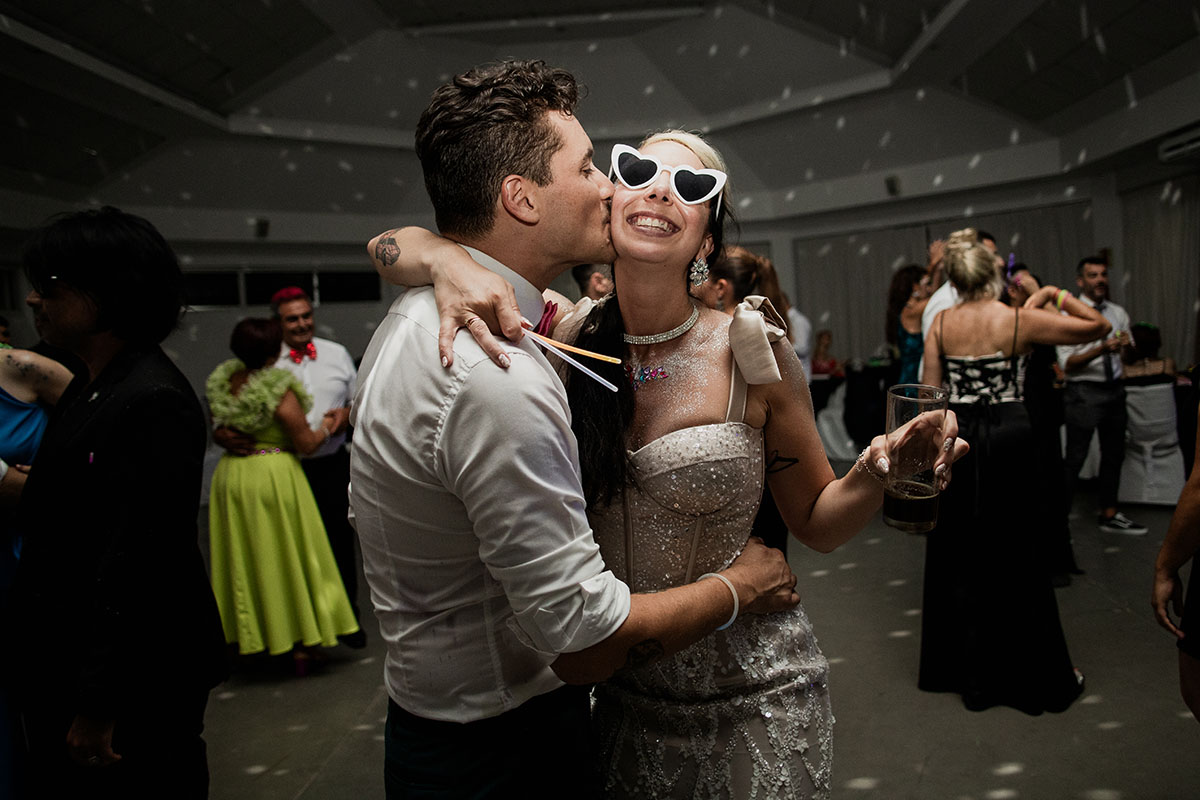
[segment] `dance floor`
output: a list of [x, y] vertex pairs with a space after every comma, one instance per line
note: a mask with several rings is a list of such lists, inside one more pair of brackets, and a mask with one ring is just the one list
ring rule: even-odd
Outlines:
[[[1153, 561], [1173, 509], [1167, 507], [1131, 506], [1126, 513], [1151, 529], [1146, 537], [1100, 534], [1081, 494], [1073, 524], [1076, 554], [1086, 573], [1056, 592], [1072, 658], [1086, 676], [1086, 692], [1067, 712], [1032, 717], [1002, 707], [978, 713], [965, 710], [957, 695], [922, 693], [916, 688], [924, 540], [886, 528], [878, 517], [852, 542], [828, 556], [791, 547], [791, 562], [823, 650], [830, 659], [835, 728], [833, 798], [870, 799], [928, 798], [932, 800], [1176, 800], [1200, 796], [1200, 727], [1178, 697], [1174, 641], [1152, 620], [1148, 600]], [[213, 800], [375, 800], [382, 797], [383, 721], [388, 700], [382, 685], [383, 647], [373, 625], [366, 650], [333, 649], [325, 666], [303, 678], [294, 677], [288, 664], [248, 662], [213, 693], [206, 718]], [[369, 607], [364, 588], [361, 606]]]

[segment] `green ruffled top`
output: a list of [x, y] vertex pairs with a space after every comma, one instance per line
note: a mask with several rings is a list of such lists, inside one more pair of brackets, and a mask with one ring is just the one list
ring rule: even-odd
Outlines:
[[290, 389], [295, 393], [305, 414], [312, 408], [312, 400], [300, 381], [289, 371], [279, 368], [264, 368], [252, 372], [238, 394], [234, 395], [230, 388], [230, 379], [234, 373], [246, 367], [239, 359], [231, 359], [222, 363], [211, 373], [206, 382], [206, 397], [215, 425], [231, 427], [254, 435], [263, 443], [274, 444], [286, 441], [286, 436], [274, 416], [284, 394]]

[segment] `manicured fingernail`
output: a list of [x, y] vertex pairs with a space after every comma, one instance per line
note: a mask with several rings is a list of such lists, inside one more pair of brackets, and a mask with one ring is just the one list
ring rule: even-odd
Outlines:
[[940, 478], [944, 477], [948, 469], [948, 465], [944, 463], [937, 465], [934, 471], [936, 476]]
[[523, 315], [520, 319], [523, 327], [529, 329], [533, 329], [534, 325], [526, 318]]
[[505, 353], [501, 353], [498, 358], [500, 365], [505, 368], [509, 367], [511, 363], [510, 357]]
[[890, 466], [888, 461], [885, 457], [881, 457], [876, 460], [876, 465], [881, 474], [886, 474], [889, 472]]
[[953, 448], [954, 444], [954, 438], [950, 437], [945, 440], [943, 444], [943, 452], [949, 452]]
[[441, 361], [443, 368], [447, 367], [449, 363], [449, 361], [448, 357], [444, 356], [442, 356]]

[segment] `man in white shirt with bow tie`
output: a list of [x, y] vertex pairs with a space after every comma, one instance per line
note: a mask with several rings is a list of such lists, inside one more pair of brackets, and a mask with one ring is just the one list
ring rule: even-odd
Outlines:
[[[355, 533], [348, 520], [349, 453], [345, 447], [350, 407], [356, 386], [356, 366], [347, 349], [334, 341], [316, 337], [312, 301], [302, 289], [293, 286], [280, 289], [271, 298], [271, 309], [281, 322], [283, 337], [280, 356], [274, 366], [291, 371], [301, 382], [314, 401], [306, 417], [310, 427], [320, 427], [323, 416], [331, 416], [335, 422], [334, 433], [326, 443], [300, 461], [312, 488], [342, 580], [356, 618], [360, 616], [357, 602], [358, 568], [355, 557]], [[366, 635], [364, 626], [358, 632], [338, 638], [342, 643], [355, 648], [365, 647]]]

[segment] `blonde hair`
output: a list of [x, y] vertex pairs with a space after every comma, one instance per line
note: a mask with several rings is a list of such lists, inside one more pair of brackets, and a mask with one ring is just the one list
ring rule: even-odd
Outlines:
[[[676, 129], [668, 129], [650, 134], [639, 143], [639, 149], [660, 142], [671, 142], [686, 148], [696, 155], [704, 168], [718, 170], [726, 174], [726, 182], [720, 195], [720, 215], [716, 214], [718, 206], [716, 199], [708, 201], [710, 210], [708, 222], [708, 233], [712, 238], [713, 250], [709, 258], [715, 261], [721, 257], [724, 248], [728, 230], [736, 230], [736, 222], [733, 215], [728, 174], [725, 161], [719, 151], [699, 134]], [[685, 281], [687, 272], [686, 267], [684, 271]]]
[[698, 134], [678, 129], [668, 129], [650, 134], [640, 142], [639, 148], [659, 142], [672, 142], [680, 145], [690, 150], [697, 156], [704, 168], [717, 170], [726, 173], [726, 183], [721, 193], [723, 207], [728, 207], [730, 203], [731, 180], [729, 178], [729, 171], [722, 155], [706, 140]]
[[992, 251], [980, 243], [976, 229], [968, 228], [950, 234], [945, 245], [944, 260], [948, 278], [963, 300], [998, 299], [1003, 289], [1003, 283], [996, 267], [996, 256]]

